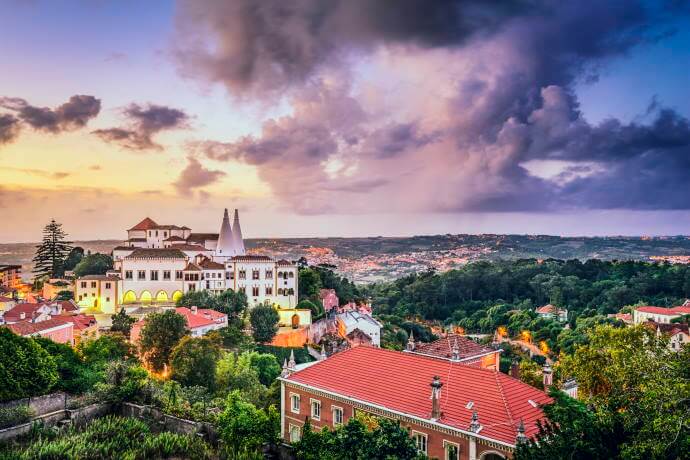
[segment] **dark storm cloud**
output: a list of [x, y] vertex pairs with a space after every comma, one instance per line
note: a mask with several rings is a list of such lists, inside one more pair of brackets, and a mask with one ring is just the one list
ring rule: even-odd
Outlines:
[[[690, 183], [689, 120], [655, 102], [643, 120], [627, 124], [615, 119], [591, 125], [580, 111], [574, 89], [576, 83], [593, 81], [611, 59], [624, 56], [636, 47], [660, 41], [672, 34], [668, 19], [688, 13], [687, 2], [600, 1], [467, 2], [453, 1], [425, 2], [317, 1], [285, 2], [209, 1], [184, 2], [177, 15], [182, 37], [179, 56], [187, 72], [224, 85], [235, 95], [270, 96], [282, 90], [293, 109], [292, 114], [264, 122], [260, 136], [247, 136], [233, 142], [197, 143], [198, 152], [218, 161], [239, 161], [256, 166], [259, 175], [286, 204], [303, 213], [388, 210], [471, 211], [557, 210], [566, 208], [689, 209], [690, 203], [685, 184]], [[362, 55], [385, 62], [393, 85], [411, 78], [394, 96], [377, 98], [374, 90], [363, 91], [350, 78], [349, 60]], [[527, 166], [530, 162], [555, 160], [563, 166], [550, 177], [536, 177]], [[414, 80], [415, 74], [426, 75], [426, 80]]]
[[36, 130], [55, 134], [66, 131], [72, 131], [85, 127], [88, 122], [99, 114], [101, 107], [101, 101], [93, 96], [83, 95], [74, 95], [68, 101], [54, 109], [30, 105], [27, 101], [21, 98], [9, 97], [0, 97], [0, 108], [12, 112], [13, 114], [0, 114], [0, 143], [12, 141], [17, 137], [21, 124], [27, 125]]
[[19, 119], [9, 114], [0, 114], [0, 145], [12, 142], [19, 134], [20, 128]]
[[180, 129], [188, 127], [189, 116], [181, 110], [164, 106], [149, 104], [146, 108], [134, 103], [123, 109], [123, 115], [128, 119], [128, 126], [124, 128], [113, 128], [96, 130], [92, 132], [104, 141], [117, 144], [124, 148], [132, 150], [161, 150], [163, 147], [153, 141], [153, 136], [162, 131], [167, 130]]
[[252, 0], [182, 0], [178, 7], [178, 29], [180, 36], [177, 53], [185, 72], [225, 83], [233, 91], [277, 89], [301, 82], [321, 66], [354, 50], [368, 50], [380, 44], [396, 43], [435, 47], [459, 44], [474, 34], [494, 30], [506, 19], [536, 8], [536, 2], [524, 0], [487, 1], [483, 0], [376, 0], [304, 0], [288, 2], [281, 0], [267, 0], [259, 2]]

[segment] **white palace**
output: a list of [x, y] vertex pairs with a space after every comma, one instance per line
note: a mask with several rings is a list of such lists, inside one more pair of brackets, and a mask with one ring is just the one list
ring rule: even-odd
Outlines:
[[228, 289], [245, 292], [250, 306], [266, 303], [285, 309], [295, 309], [298, 287], [298, 270], [295, 264], [285, 260], [276, 261], [266, 256], [246, 255], [237, 209], [231, 226], [227, 208], [223, 217], [219, 233], [193, 233], [189, 227], [173, 225], [160, 225], [147, 217], [128, 231], [128, 240], [113, 250], [114, 269], [103, 275], [93, 275], [80, 278], [75, 282], [75, 301], [84, 309], [91, 309], [107, 314], [115, 313], [121, 306], [148, 305], [170, 306], [186, 292], [205, 290], [219, 293]]

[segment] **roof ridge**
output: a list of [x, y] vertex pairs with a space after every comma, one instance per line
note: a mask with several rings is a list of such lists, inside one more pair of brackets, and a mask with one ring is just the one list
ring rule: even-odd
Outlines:
[[500, 396], [503, 402], [509, 422], [511, 427], [514, 427], [514, 420], [506, 399], [504, 394], [503, 387], [499, 379], [498, 374], [501, 371], [495, 371], [494, 376], [496, 381]]

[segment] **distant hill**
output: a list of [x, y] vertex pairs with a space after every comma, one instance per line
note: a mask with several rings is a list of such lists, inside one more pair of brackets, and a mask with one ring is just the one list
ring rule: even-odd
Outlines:
[[[587, 259], [591, 258], [627, 260], [648, 260], [653, 256], [679, 256], [690, 255], [690, 237], [684, 236], [664, 237], [565, 237], [542, 235], [508, 235], [483, 234], [479, 235], [444, 235], [401, 237], [247, 239], [246, 246], [251, 252], [295, 260], [303, 256], [307, 257], [311, 263], [327, 263], [337, 266], [340, 271], [358, 281], [392, 278], [431, 267], [442, 270], [474, 260], [483, 260], [529, 258]], [[25, 274], [29, 276], [36, 243], [18, 243], [14, 244], [0, 244], [0, 263], [17, 263], [23, 265]], [[110, 253], [121, 241], [117, 240], [95, 240], [74, 242], [89, 252]]]

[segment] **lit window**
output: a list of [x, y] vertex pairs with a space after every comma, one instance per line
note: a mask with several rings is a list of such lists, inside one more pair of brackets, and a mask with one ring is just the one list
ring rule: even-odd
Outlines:
[[333, 406], [333, 425], [335, 426], [344, 424], [343, 423], [343, 408]]
[[459, 445], [457, 444], [446, 441], [444, 441], [445, 460], [459, 460]]
[[110, 297], [106, 297], [106, 302], [110, 302]]
[[300, 439], [300, 428], [297, 426], [290, 424], [289, 427], [289, 432], [290, 442], [293, 443], [298, 442]]
[[311, 399], [311, 417], [315, 420], [320, 420], [320, 415], [321, 405], [320, 401]]
[[291, 411], [294, 413], [299, 413], [300, 411], [300, 396], [296, 394], [291, 394]]
[[427, 453], [427, 435], [423, 433], [412, 431], [412, 437], [419, 452], [425, 454]]

